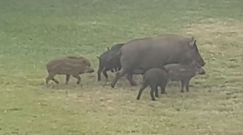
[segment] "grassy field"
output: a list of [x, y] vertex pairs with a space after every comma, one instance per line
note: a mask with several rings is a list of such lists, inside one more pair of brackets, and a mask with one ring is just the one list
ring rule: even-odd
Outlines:
[[[243, 135], [243, 63], [243, 0], [237, 0], [68, 0], [0, 0], [0, 7], [0, 135], [125, 135], [129, 134], [136, 135]], [[76, 86], [73, 78], [70, 85], [63, 85], [64, 80], [63, 76], [57, 77], [63, 84], [47, 87], [43, 84], [47, 74], [45, 66], [48, 61], [55, 58], [68, 55], [83, 55], [90, 59], [93, 67], [97, 68], [98, 62], [96, 56], [102, 53], [108, 46], [140, 37], [155, 36], [164, 33], [174, 33], [184, 35], [193, 35], [197, 39], [199, 49], [207, 64], [205, 68], [208, 73], [204, 76], [198, 76], [192, 82], [191, 92], [182, 94], [176, 84], [167, 88], [168, 94], [161, 96], [159, 100], [155, 102], [151, 101], [148, 93], [148, 89], [144, 91], [140, 101], [135, 100], [139, 87], [130, 87], [126, 79], [120, 80], [116, 88], [112, 90], [109, 85], [112, 77], [108, 83], [96, 81], [96, 74], [85, 74], [82, 79], [82, 86]], [[141, 81], [141, 77], [137, 76], [138, 81]]]

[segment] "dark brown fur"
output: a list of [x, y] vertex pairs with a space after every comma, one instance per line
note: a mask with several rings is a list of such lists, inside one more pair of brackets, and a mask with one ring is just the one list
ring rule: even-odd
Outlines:
[[58, 59], [57, 59], [50, 61], [47, 65], [48, 76], [46, 79], [46, 85], [51, 80], [58, 84], [59, 82], [54, 78], [56, 74], [57, 75], [66, 75], [66, 82], [64, 83], [68, 84], [70, 77], [71, 76], [72, 76], [78, 80], [77, 83], [78, 84], [79, 84], [81, 79], [79, 75], [85, 73], [89, 73], [94, 72], [94, 69], [91, 68], [91, 65], [89, 60], [84, 57], [83, 57], [70, 56]]

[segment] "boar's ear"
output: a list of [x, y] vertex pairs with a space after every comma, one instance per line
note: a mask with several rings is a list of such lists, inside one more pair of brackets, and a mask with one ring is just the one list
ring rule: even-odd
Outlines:
[[107, 48], [108, 52], [110, 49], [108, 46]]
[[95, 56], [99, 59], [101, 58], [99, 56]]

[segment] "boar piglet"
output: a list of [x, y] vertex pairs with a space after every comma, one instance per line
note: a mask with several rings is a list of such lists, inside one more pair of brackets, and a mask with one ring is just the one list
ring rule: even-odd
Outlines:
[[91, 67], [90, 61], [84, 57], [83, 57], [70, 56], [62, 58], [53, 60], [48, 63], [46, 67], [48, 72], [48, 76], [46, 79], [46, 85], [51, 80], [58, 84], [59, 82], [54, 78], [56, 74], [57, 75], [66, 75], [66, 82], [64, 83], [68, 84], [70, 77], [71, 76], [72, 76], [77, 79], [77, 84], [79, 84], [81, 80], [80, 74], [86, 73], [90, 73], [94, 72], [94, 69], [92, 68]]
[[142, 87], [141, 87], [137, 96], [137, 100], [139, 100], [143, 90], [148, 86], [150, 86], [151, 89], [150, 94], [153, 101], [155, 100], [154, 94], [155, 92], [155, 96], [158, 97], [158, 87], [162, 88], [161, 89], [161, 93], [164, 94], [165, 94], [165, 88], [167, 83], [168, 77], [168, 73], [164, 69], [156, 68], [152, 68], [148, 70], [144, 73], [143, 78], [143, 82]]
[[191, 79], [196, 75], [200, 74], [204, 74], [206, 73], [204, 69], [200, 65], [195, 62], [191, 62], [193, 63], [185, 64], [169, 64], [164, 66], [164, 67], [167, 71], [169, 75], [169, 80], [172, 81], [181, 81], [181, 92], [184, 92], [184, 88], [185, 86], [188, 93], [189, 89], [189, 84]]

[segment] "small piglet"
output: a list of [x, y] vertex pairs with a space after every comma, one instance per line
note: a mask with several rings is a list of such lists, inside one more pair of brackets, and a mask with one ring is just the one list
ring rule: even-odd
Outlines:
[[158, 68], [152, 68], [148, 70], [144, 73], [143, 78], [143, 82], [142, 87], [141, 87], [137, 96], [137, 100], [139, 100], [143, 90], [148, 86], [150, 86], [151, 89], [150, 94], [153, 101], [155, 100], [154, 94], [155, 92], [155, 96], [158, 97], [158, 87], [162, 88], [161, 89], [161, 93], [164, 94], [165, 94], [165, 89], [167, 82], [168, 78], [168, 74], [166, 70]]
[[195, 62], [193, 62], [189, 64], [169, 64], [164, 66], [164, 67], [167, 71], [169, 75], [169, 80], [172, 81], [181, 81], [181, 92], [184, 92], [184, 87], [186, 86], [187, 93], [189, 90], [189, 83], [192, 78], [196, 75], [201, 74], [201, 75], [206, 73], [204, 69], [198, 64]]
[[78, 80], [77, 83], [78, 84], [80, 83], [81, 79], [82, 78], [78, 75], [85, 73], [90, 73], [94, 72], [94, 69], [92, 68], [91, 67], [90, 61], [84, 57], [80, 56], [81, 57], [71, 56], [70, 56], [62, 58], [53, 60], [48, 63], [46, 67], [48, 72], [48, 76], [46, 79], [46, 85], [51, 80], [58, 84], [59, 82], [53, 77], [56, 75], [66, 75], [66, 82], [64, 83], [68, 84], [70, 77], [71, 76], [72, 76]]

